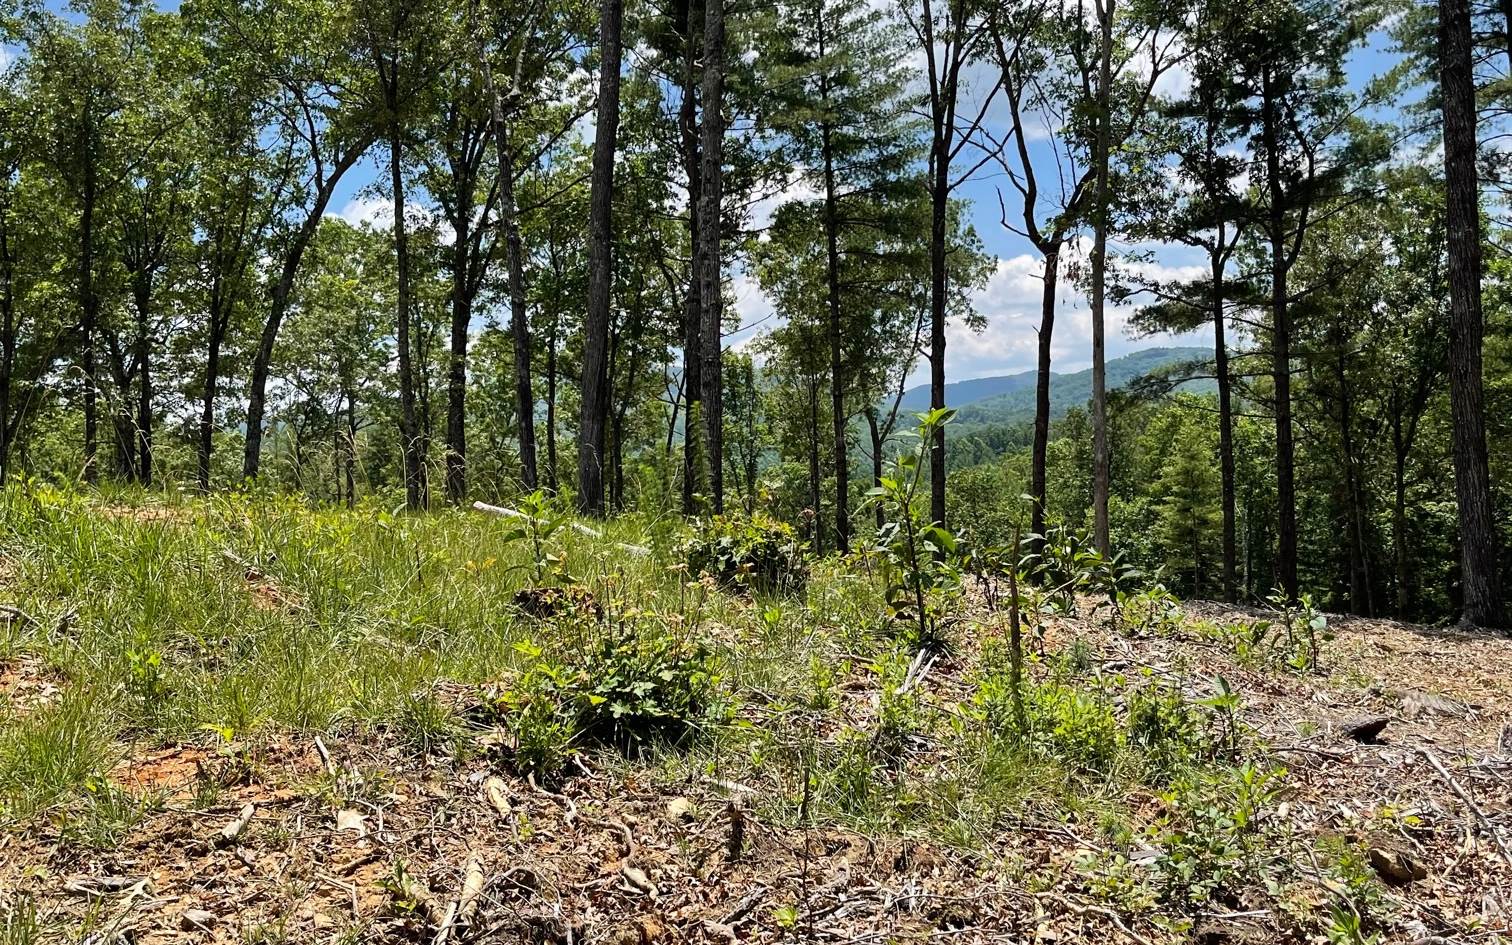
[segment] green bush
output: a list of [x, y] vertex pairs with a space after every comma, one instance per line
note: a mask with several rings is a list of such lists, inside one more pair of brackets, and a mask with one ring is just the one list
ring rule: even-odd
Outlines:
[[719, 678], [707, 643], [678, 634], [656, 615], [647, 613], [624, 617], [595, 631], [570, 661], [562, 665], [548, 660], [543, 649], [529, 642], [515, 645], [528, 660], [527, 665], [493, 701], [495, 712], [514, 737], [517, 761], [522, 769], [547, 775], [561, 769], [577, 744], [587, 741], [610, 745], [635, 755], [654, 745], [682, 745], [711, 716], [717, 705]]
[[1157, 686], [1136, 691], [1130, 698], [1128, 706], [1127, 742], [1143, 754], [1148, 772], [1157, 778], [1167, 779], [1209, 753], [1210, 745], [1202, 719], [1175, 688]]
[[692, 574], [707, 573], [724, 585], [766, 592], [787, 592], [802, 588], [806, 582], [808, 568], [802, 543], [792, 526], [757, 511], [749, 515], [732, 513], [694, 522], [692, 535], [681, 545], [682, 556]]
[[1048, 683], [1029, 688], [1025, 702], [1035, 745], [1065, 763], [1087, 770], [1106, 773], [1112, 769], [1122, 745], [1122, 733], [1112, 706], [1099, 695], [1055, 683]]

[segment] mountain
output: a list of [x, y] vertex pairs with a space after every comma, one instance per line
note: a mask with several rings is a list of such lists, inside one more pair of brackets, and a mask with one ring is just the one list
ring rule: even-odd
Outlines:
[[[958, 411], [957, 422], [1014, 424], [1032, 422], [1037, 372], [1027, 371], [1017, 374], [976, 379], [946, 384], [946, 404]], [[1212, 355], [1210, 349], [1194, 347], [1170, 347], [1140, 350], [1106, 362], [1106, 377], [1109, 390], [1116, 390], [1156, 370], [1183, 362], [1208, 360]], [[1060, 417], [1071, 407], [1085, 404], [1091, 397], [1091, 369], [1068, 374], [1051, 373], [1051, 412], [1053, 417]], [[915, 413], [929, 409], [930, 395], [928, 384], [905, 391], [900, 408], [903, 413]], [[1200, 393], [1215, 389], [1212, 380], [1195, 380], [1183, 384], [1181, 389]]]

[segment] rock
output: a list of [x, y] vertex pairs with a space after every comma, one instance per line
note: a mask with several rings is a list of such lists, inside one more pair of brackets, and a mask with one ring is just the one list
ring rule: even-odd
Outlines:
[[219, 920], [217, 915], [206, 910], [191, 908], [182, 913], [180, 922], [182, 930], [189, 931], [197, 931], [208, 930], [217, 924]]
[[1390, 719], [1384, 716], [1368, 716], [1355, 719], [1343, 724], [1339, 728], [1340, 734], [1347, 738], [1362, 744], [1378, 744], [1380, 734], [1389, 723]]
[[358, 811], [351, 809], [343, 809], [336, 814], [336, 829], [340, 832], [353, 832], [360, 838], [365, 836], [366, 832], [364, 815]]
[[1367, 854], [1368, 861], [1382, 879], [1392, 885], [1403, 885], [1427, 877], [1427, 869], [1399, 848], [1372, 847]]
[[665, 808], [668, 819], [674, 822], [688, 823], [696, 820], [696, 808], [694, 803], [690, 798], [680, 796], [669, 801]]

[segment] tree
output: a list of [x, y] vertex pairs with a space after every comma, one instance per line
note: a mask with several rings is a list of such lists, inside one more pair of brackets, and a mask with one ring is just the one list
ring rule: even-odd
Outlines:
[[[901, 38], [881, 12], [857, 0], [813, 0], [780, 8], [791, 25], [782, 68], [774, 78], [787, 95], [779, 114], [780, 129], [789, 144], [789, 159], [803, 170], [800, 178], [820, 193], [816, 215], [822, 224], [827, 347], [829, 358], [830, 418], [835, 470], [835, 546], [844, 553], [850, 548], [848, 424], [859, 405], [846, 403], [859, 360], [854, 343], [873, 336], [879, 307], [861, 276], [877, 253], [888, 253], [900, 226], [917, 222], [899, 207], [918, 182], [908, 173], [918, 156], [916, 127], [905, 97], [909, 77], [901, 67]], [[855, 251], [858, 259], [842, 258], [842, 246]]]
[[1165, 192], [1151, 195], [1142, 221], [1135, 225], [1136, 233], [1164, 240], [1178, 241], [1201, 249], [1207, 258], [1208, 278], [1183, 285], [1139, 280], [1139, 291], [1154, 296], [1155, 302], [1137, 313], [1136, 323], [1142, 330], [1191, 331], [1206, 321], [1212, 325], [1214, 341], [1213, 370], [1217, 388], [1221, 490], [1223, 591], [1230, 603], [1238, 600], [1238, 569], [1234, 442], [1234, 379], [1229, 357], [1227, 310], [1234, 304], [1248, 301], [1247, 287], [1229, 287], [1228, 272], [1239, 244], [1255, 213], [1248, 197], [1235, 184], [1248, 170], [1248, 156], [1239, 146], [1240, 125], [1244, 112], [1243, 90], [1231, 79], [1226, 25], [1230, 11], [1223, 0], [1208, 0], [1197, 7], [1187, 30], [1191, 84], [1185, 97], [1162, 103], [1163, 121], [1156, 126], [1154, 148], [1175, 157], [1175, 175], [1161, 179]]
[[[1000, 84], [994, 82], [973, 112], [959, 114], [966, 66], [980, 58], [987, 47], [990, 16], [972, 0], [944, 0], [938, 8], [935, 0], [921, 0], [917, 10], [905, 4], [905, 15], [925, 57], [930, 137], [928, 167], [931, 208], [931, 306], [929, 359], [932, 410], [944, 408], [946, 376], [945, 355], [950, 280], [948, 251], [950, 202], [953, 191], [991, 157], [990, 153], [964, 172], [953, 176], [953, 163], [969, 145], [980, 145], [979, 131]], [[936, 426], [930, 451], [931, 518], [943, 526], [946, 521], [946, 451], [944, 425]]]
[[1346, 202], [1329, 199], [1347, 193], [1351, 176], [1369, 162], [1369, 154], [1351, 148], [1345, 137], [1353, 118], [1366, 101], [1350, 94], [1343, 69], [1347, 51], [1361, 39], [1371, 22], [1351, 15], [1333, 0], [1267, 0], [1239, 11], [1228, 23], [1232, 54], [1230, 66], [1250, 101], [1243, 125], [1259, 166], [1257, 235], [1263, 244], [1264, 262], [1257, 261], [1269, 285], [1267, 338], [1270, 346], [1272, 395], [1276, 431], [1277, 533], [1277, 575], [1280, 589], [1291, 598], [1299, 594], [1294, 424], [1292, 414], [1292, 304], [1295, 297], [1288, 278], [1314, 222]]
[[1470, 3], [1466, 0], [1439, 0], [1440, 95], [1444, 127], [1444, 159], [1447, 212], [1450, 398], [1453, 415], [1453, 453], [1459, 514], [1462, 603], [1462, 623], [1475, 626], [1502, 627], [1504, 622], [1486, 440], [1482, 378], [1482, 342], [1484, 327], [1481, 300], [1481, 234], [1477, 164], [1476, 109]]
[[621, 0], [600, 0], [600, 58], [599, 95], [592, 165], [588, 259], [589, 263], [588, 300], [585, 326], [581, 392], [582, 400], [578, 439], [579, 507], [584, 513], [601, 516], [605, 513], [604, 474], [605, 433], [609, 400], [608, 353], [612, 264], [612, 206], [616, 138], [618, 130], [623, 6]]
[[723, 293], [721, 246], [723, 207], [723, 161], [725, 126], [722, 112], [725, 77], [725, 19], [724, 0], [705, 0], [703, 48], [704, 67], [700, 96], [702, 110], [699, 177], [698, 232], [695, 254], [700, 312], [700, 394], [712, 509], [717, 515], [723, 511], [723, 368], [722, 349]]
[[349, 34], [353, 19], [341, 0], [270, 0], [252, 5], [227, 0], [205, 0], [225, 25], [218, 27], [252, 47], [249, 54], [272, 89], [271, 111], [278, 116], [277, 127], [267, 136], [295, 150], [299, 159], [298, 200], [290, 202], [271, 247], [277, 263], [268, 291], [268, 306], [252, 364], [248, 391], [243, 476], [256, 478], [260, 464], [269, 369], [278, 335], [303, 258], [338, 185], [383, 131], [380, 106], [365, 83], [368, 71], [361, 66], [362, 46]]

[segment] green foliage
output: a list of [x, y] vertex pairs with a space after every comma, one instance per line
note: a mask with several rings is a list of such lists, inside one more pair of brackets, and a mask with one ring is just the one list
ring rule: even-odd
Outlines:
[[1170, 810], [1155, 831], [1162, 852], [1155, 867], [1167, 893], [1199, 905], [1249, 879], [1257, 867], [1257, 852], [1268, 814], [1284, 790], [1285, 769], [1244, 764], [1236, 769], [1219, 768], [1179, 781], [1162, 797]]
[[731, 513], [693, 522], [691, 528], [692, 534], [682, 543], [680, 553], [691, 574], [707, 573], [726, 586], [768, 593], [792, 593], [802, 588], [807, 581], [808, 567], [803, 545], [792, 526], [760, 512]]
[[897, 457], [893, 474], [881, 478], [880, 484], [869, 491], [868, 496], [882, 509], [885, 520], [876, 535], [876, 549], [883, 566], [885, 598], [896, 619], [910, 627], [910, 645], [920, 649], [944, 650], [948, 645], [942, 620], [961, 587], [960, 550], [954, 536], [938, 523], [929, 520], [920, 509], [920, 492], [929, 445], [936, 431], [951, 420], [954, 413], [944, 407], [919, 416], [916, 448]]
[[1138, 690], [1128, 700], [1127, 737], [1129, 745], [1141, 751], [1148, 772], [1155, 780], [1162, 781], [1206, 758], [1211, 749], [1203, 719], [1194, 711], [1178, 689], [1164, 686], [1153, 686]]
[[1051, 682], [1029, 688], [1026, 699], [1032, 743], [1040, 750], [1076, 769], [1105, 774], [1112, 770], [1119, 757], [1124, 741], [1124, 734], [1111, 703], [1100, 693]]
[[714, 717], [719, 705], [719, 674], [707, 643], [681, 634], [663, 618], [651, 613], [633, 613], [588, 630], [588, 636], [560, 662], [547, 658], [545, 649], [526, 640], [515, 645], [526, 666], [491, 700], [499, 719], [514, 735], [517, 762], [523, 770], [549, 775], [561, 770], [576, 744], [589, 741], [615, 746], [626, 753], [641, 754], [654, 747], [683, 745]]

